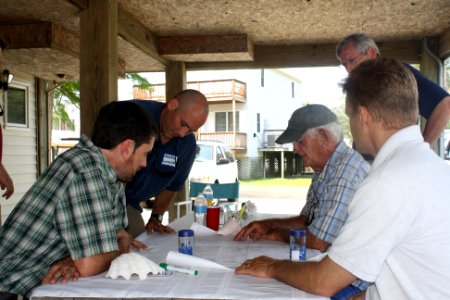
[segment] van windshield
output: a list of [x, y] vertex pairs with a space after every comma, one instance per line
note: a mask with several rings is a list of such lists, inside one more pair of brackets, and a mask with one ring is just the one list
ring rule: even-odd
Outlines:
[[196, 160], [199, 161], [212, 161], [213, 159], [213, 146], [209, 145], [201, 145], [197, 144], [195, 161]]

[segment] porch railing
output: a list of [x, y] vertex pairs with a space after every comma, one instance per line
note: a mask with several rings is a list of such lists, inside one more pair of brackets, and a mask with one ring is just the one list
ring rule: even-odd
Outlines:
[[233, 150], [243, 150], [247, 148], [247, 134], [243, 132], [236, 132], [234, 135], [232, 131], [224, 131], [220, 132], [197, 132], [197, 140], [210, 140], [219, 141], [229, 146]]
[[[203, 93], [207, 98], [209, 102], [225, 102], [235, 100], [239, 102], [246, 102], [246, 84], [238, 80], [231, 79], [229, 80], [196, 81], [187, 83], [187, 88], [197, 90]], [[134, 88], [133, 93], [135, 99], [146, 99], [164, 102], [166, 98], [165, 93], [165, 84], [154, 84], [152, 90], [143, 90], [138, 88]]]

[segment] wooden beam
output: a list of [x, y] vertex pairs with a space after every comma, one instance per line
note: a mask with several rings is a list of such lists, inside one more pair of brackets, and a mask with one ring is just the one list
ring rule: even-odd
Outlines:
[[[335, 55], [335, 44], [325, 44], [323, 45], [308, 45], [286, 46], [255, 46], [254, 62], [190, 62], [186, 63], [187, 70], [227, 69], [278, 68], [307, 67], [334, 66], [340, 65]], [[379, 45], [382, 56], [394, 58], [407, 63], [419, 63], [421, 51], [421, 40], [413, 40], [415, 41], [391, 42], [381, 42]]]
[[442, 34], [439, 38], [439, 56], [441, 59], [445, 59], [449, 57], [450, 57], [450, 28], [448, 28], [447, 31]]
[[88, 6], [89, 0], [68, 0], [69, 2], [81, 10], [84, 10], [88, 8]]
[[119, 8], [118, 17], [118, 35], [128, 42], [136, 47], [162, 64], [167, 66], [169, 63], [166, 59], [160, 56], [158, 52], [158, 44], [157, 39], [151, 31], [150, 31], [144, 26], [140, 22], [133, 18], [127, 13], [120, 9]]
[[178, 61], [192, 62], [195, 61], [253, 61], [254, 55], [254, 47], [247, 35], [222, 35], [218, 36], [193, 36], [171, 37], [159, 37], [159, 50], [161, 56], [171, 60]]
[[97, 114], [101, 107], [110, 102], [117, 100], [117, 78], [118, 70], [117, 23], [118, 0], [93, 0], [89, 2], [89, 9], [83, 10], [80, 14], [80, 111], [81, 133], [90, 137], [92, 133], [93, 127]]
[[79, 39], [78, 34], [64, 27], [48, 22], [38, 22], [36, 23], [14, 25], [0, 25], [0, 37], [6, 44], [6, 49], [42, 48], [52, 48], [61, 50], [73, 56], [78, 57], [79, 49]]

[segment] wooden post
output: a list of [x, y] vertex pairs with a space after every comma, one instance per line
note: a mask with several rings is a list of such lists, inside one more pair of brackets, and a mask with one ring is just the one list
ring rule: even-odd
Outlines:
[[167, 68], [166, 73], [166, 101], [170, 100], [174, 95], [183, 90], [186, 89], [187, 84], [186, 79], [186, 68], [184, 62], [171, 62]]
[[117, 100], [118, 53], [117, 41], [118, 29], [118, 0], [89, 0], [87, 9], [80, 12], [80, 113], [81, 133], [90, 137], [92, 133], [94, 122], [98, 112], [101, 107], [110, 102]]
[[[185, 89], [187, 85], [186, 78], [186, 70], [184, 62], [171, 62], [167, 68], [166, 73], [166, 101], [170, 100], [171, 98], [179, 92]], [[189, 182], [186, 180], [183, 190], [177, 193], [173, 202], [178, 202], [185, 201], [188, 197]], [[169, 218], [169, 222], [172, 222], [176, 217], [176, 207], [173, 203], [168, 207]]]
[[[426, 51], [423, 46], [420, 65], [420, 69], [423, 75], [429, 79], [439, 85], [439, 66], [435, 59]], [[432, 53], [437, 54], [438, 48], [438, 44], [436, 39], [428, 39], [428, 48]], [[434, 143], [430, 145], [432, 150], [436, 152], [439, 156], [441, 147], [439, 143], [443, 142], [439, 140]], [[426, 123], [425, 119], [421, 118], [421, 125], [422, 131]]]

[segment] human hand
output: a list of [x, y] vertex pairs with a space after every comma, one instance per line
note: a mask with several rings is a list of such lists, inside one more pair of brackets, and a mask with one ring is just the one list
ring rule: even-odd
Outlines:
[[62, 284], [66, 283], [70, 280], [77, 281], [80, 275], [74, 264], [74, 262], [71, 257], [67, 257], [53, 265], [48, 271], [40, 283], [45, 284], [55, 284], [58, 280], [58, 279], [62, 278]]
[[258, 240], [264, 236], [270, 229], [270, 225], [269, 222], [265, 221], [253, 221], [243, 228], [235, 235], [234, 240], [239, 241], [247, 240], [249, 238], [253, 240]]
[[139, 251], [147, 250], [148, 248], [149, 247], [145, 244], [135, 239], [130, 236], [132, 239], [131, 244]]
[[118, 231], [117, 235], [117, 239], [119, 248], [119, 252], [122, 254], [125, 253], [129, 253], [131, 250], [131, 245], [133, 244], [134, 240], [134, 238], [127, 232], [123, 229], [122, 229]]
[[235, 269], [235, 274], [240, 275], [250, 275], [261, 278], [273, 278], [272, 271], [272, 267], [279, 261], [272, 258], [265, 256], [261, 256], [256, 258], [247, 260], [245, 262]]
[[155, 231], [160, 233], [161, 234], [172, 234], [176, 233], [176, 231], [170, 227], [162, 225], [158, 220], [154, 218], [150, 218], [148, 222], [145, 227], [146, 230], [149, 235]]
[[6, 170], [3, 165], [3, 164], [0, 163], [0, 186], [1, 190], [5, 190], [5, 191], [2, 195], [3, 198], [4, 196], [7, 200], [14, 192], [14, 187], [13, 182], [11, 178]]

